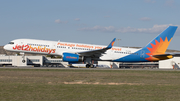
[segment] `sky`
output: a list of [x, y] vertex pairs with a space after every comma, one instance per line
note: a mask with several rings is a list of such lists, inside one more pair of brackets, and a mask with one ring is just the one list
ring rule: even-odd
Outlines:
[[180, 10], [180, 0], [0, 0], [0, 47], [6, 44], [12, 40], [22, 38], [47, 40], [69, 42], [104, 45], [108, 45], [114, 38], [120, 39], [115, 41], [115, 46], [141, 47], [145, 46], [154, 38], [169, 26], [171, 25], [179, 27], [176, 32], [168, 48], [174, 50], [180, 50]]

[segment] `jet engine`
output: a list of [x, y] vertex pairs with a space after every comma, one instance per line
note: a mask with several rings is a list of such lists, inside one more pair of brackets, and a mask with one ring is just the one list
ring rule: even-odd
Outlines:
[[63, 61], [70, 62], [82, 62], [83, 61], [83, 57], [78, 55], [79, 54], [67, 53], [63, 53]]

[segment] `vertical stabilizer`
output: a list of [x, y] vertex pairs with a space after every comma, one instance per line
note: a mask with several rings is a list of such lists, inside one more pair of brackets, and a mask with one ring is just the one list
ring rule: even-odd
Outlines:
[[[116, 62], [141, 62], [158, 61], [164, 59], [165, 59], [169, 58], [165, 56], [162, 58], [157, 57], [157, 55], [161, 55], [165, 54], [166, 51], [172, 39], [177, 28], [177, 26], [170, 26], [155, 38], [148, 44], [143, 48], [139, 50], [134, 53], [118, 59], [114, 60]], [[156, 54], [156, 57], [153, 57], [153, 55], [155, 56]]]
[[157, 59], [150, 56], [156, 55], [165, 54], [166, 51], [172, 39], [172, 36], [173, 38], [175, 32], [177, 28], [177, 26], [170, 26], [160, 34], [147, 45], [141, 50], [143, 50], [147, 53], [145, 54], [149, 56], [148, 57], [144, 59], [151, 61], [153, 61]]

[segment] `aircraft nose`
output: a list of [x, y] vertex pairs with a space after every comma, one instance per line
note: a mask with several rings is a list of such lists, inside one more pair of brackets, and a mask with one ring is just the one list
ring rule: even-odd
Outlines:
[[6, 45], [3, 47], [6, 51], [8, 49], [8, 45]]

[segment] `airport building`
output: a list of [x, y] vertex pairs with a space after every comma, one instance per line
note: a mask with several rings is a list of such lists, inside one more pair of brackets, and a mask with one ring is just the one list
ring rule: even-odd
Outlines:
[[[38, 67], [69, 67], [69, 66], [68, 62], [63, 62], [62, 59], [46, 57], [44, 56], [18, 56], [14, 55], [10, 56], [4, 55], [0, 55], [0, 66], [8, 66], [19, 67], [23, 66]], [[159, 69], [179, 69], [180, 67], [180, 57], [173, 57], [175, 58], [164, 60], [162, 60], [158, 62], [142, 62], [132, 63], [116, 62], [98, 61], [98, 65], [94, 65], [94, 67], [101, 68], [129, 68], [133, 69], [138, 68], [142, 68], [154, 69], [152, 68]], [[77, 67], [85, 67], [85, 64], [74, 64], [70, 66]]]
[[67, 62], [63, 62], [62, 59], [56, 59], [50, 58], [43, 56], [13, 56], [15, 55], [11, 56], [1, 55], [0, 58], [0, 65], [3, 66], [9, 66], [7, 65], [17, 67], [23, 66], [27, 66], [40, 67], [45, 67], [43, 66], [50, 67], [48, 66], [55, 67], [67, 67], [68, 65], [68, 63]]
[[173, 57], [175, 58], [165, 60], [159, 61], [159, 69], [179, 69], [180, 67], [180, 57]]

